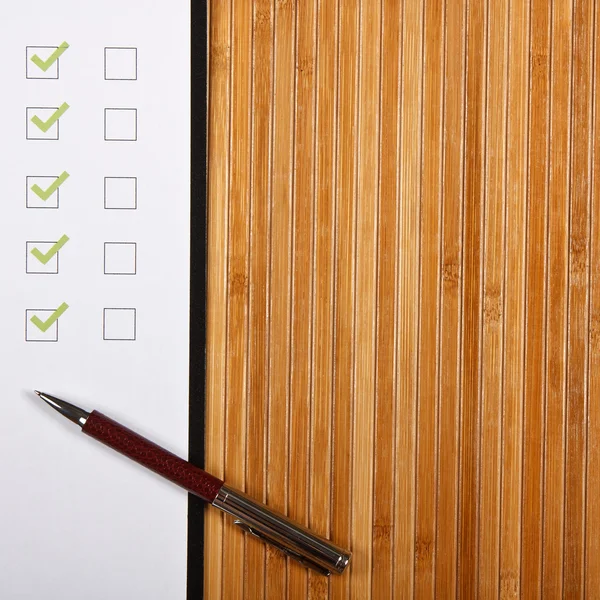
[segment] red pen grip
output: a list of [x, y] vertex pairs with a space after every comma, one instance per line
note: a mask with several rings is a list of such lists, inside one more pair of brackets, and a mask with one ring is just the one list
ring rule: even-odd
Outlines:
[[96, 411], [92, 411], [82, 429], [83, 432], [185, 489], [206, 501], [212, 503], [224, 482], [186, 461], [162, 448], [152, 442]]

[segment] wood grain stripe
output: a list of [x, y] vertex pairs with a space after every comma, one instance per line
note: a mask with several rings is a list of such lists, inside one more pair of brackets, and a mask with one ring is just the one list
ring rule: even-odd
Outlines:
[[355, 308], [354, 388], [355, 400], [353, 422], [352, 493], [352, 546], [356, 549], [351, 570], [355, 574], [350, 589], [350, 598], [357, 600], [370, 596], [372, 572], [372, 531], [374, 431], [376, 288], [376, 255], [379, 164], [379, 140], [380, 122], [379, 117], [381, 9], [381, 1], [362, 0], [360, 7], [360, 18], [361, 28], [358, 89], [360, 107], [369, 106], [369, 110], [359, 110], [358, 117], [356, 236], [356, 260], [355, 287], [362, 292], [356, 295]]
[[436, 555], [435, 550], [436, 522], [438, 410], [439, 399], [438, 328], [440, 304], [440, 267], [442, 160], [442, 117], [443, 65], [444, 5], [438, 2], [427, 1], [425, 5], [424, 24], [423, 142], [422, 159], [422, 175], [420, 261], [420, 277], [421, 301], [419, 331], [417, 424], [416, 511], [415, 523], [417, 558], [415, 577], [415, 595], [419, 597], [433, 597], [434, 593]]
[[600, 44], [598, 38], [600, 31], [600, 2], [596, 1], [594, 21], [593, 117], [592, 130], [592, 175], [590, 280], [589, 362], [588, 367], [589, 375], [587, 429], [588, 441], [587, 466], [586, 514], [585, 591], [588, 597], [592, 597], [596, 590], [600, 589], [600, 513], [597, 509], [596, 499], [600, 497], [600, 320]]
[[[247, 58], [248, 49], [252, 49], [252, 4], [239, 0], [233, 0], [231, 43], [232, 59], [230, 149], [229, 212], [229, 242], [227, 321], [227, 367], [225, 413], [225, 460], [224, 479], [231, 485], [244, 491], [246, 475], [246, 461], [239, 458], [245, 456], [247, 448], [246, 433], [248, 369], [249, 259], [250, 225], [251, 137], [251, 112], [247, 109], [251, 101], [252, 75], [252, 63]], [[226, 519], [224, 530], [224, 549], [227, 567], [223, 571], [222, 593], [226, 597], [243, 597], [245, 579], [244, 559], [245, 541], [231, 519]]]
[[[230, 84], [231, 56], [230, 34], [231, 22], [230, 2], [216, 10], [209, 10], [209, 83], [208, 152], [210, 167], [208, 182], [208, 236], [211, 241], [208, 245], [208, 276], [207, 365], [206, 414], [206, 469], [223, 480], [224, 474], [225, 405], [227, 353], [227, 321], [229, 212], [230, 116], [231, 88]], [[205, 597], [220, 598], [222, 594], [223, 548], [223, 515], [211, 510], [206, 510], [205, 535], [209, 548], [205, 555]], [[221, 157], [217, 162], [210, 159], [215, 156]]]
[[592, 80], [591, 76], [592, 50], [593, 2], [575, 0], [573, 12], [573, 83], [574, 87], [571, 138], [571, 189], [569, 249], [568, 351], [567, 356], [566, 438], [565, 553], [565, 573], [563, 593], [571, 598], [583, 598], [584, 572], [586, 461], [587, 430], [586, 423], [588, 339], [586, 333], [588, 328], [589, 240], [590, 183]]
[[[292, 3], [276, 3], [274, 11], [274, 31], [273, 120], [271, 192], [270, 202], [271, 218], [270, 226], [271, 240], [269, 263], [270, 275], [270, 298], [269, 365], [268, 371], [269, 391], [267, 455], [268, 461], [267, 484], [267, 501], [284, 513], [288, 510], [288, 479], [290, 392], [291, 340], [292, 278], [292, 228], [294, 185], [295, 87], [295, 45], [296, 9]], [[265, 597], [275, 599], [284, 597], [291, 578], [281, 567], [281, 559], [268, 559], [265, 570]]]
[[[252, 112], [251, 203], [250, 211], [248, 328], [248, 396], [246, 406], [246, 435], [247, 444], [246, 461], [251, 467], [246, 469], [246, 492], [256, 498], [266, 501], [266, 478], [267, 456], [266, 451], [269, 390], [268, 386], [269, 322], [268, 300], [270, 291], [269, 260], [271, 240], [270, 231], [270, 214], [271, 130], [272, 126], [271, 103], [273, 75], [272, 68], [273, 25], [270, 0], [261, 0], [253, 4]], [[263, 599], [265, 584], [265, 547], [261, 542], [248, 535], [245, 553], [245, 598]]]
[[[354, 385], [355, 313], [356, 200], [358, 91], [359, 39], [359, 0], [345, 0], [339, 3], [338, 89], [337, 112], [339, 120], [337, 134], [336, 196], [335, 273], [335, 362], [333, 408], [332, 471], [332, 515], [331, 530], [332, 538], [337, 540], [347, 548], [351, 547], [352, 484], [353, 420], [355, 401]], [[331, 580], [331, 598], [336, 600], [349, 598], [351, 573]]]
[[525, 340], [525, 382], [523, 440], [523, 471], [521, 593], [526, 596], [539, 596], [541, 589], [542, 537], [542, 488], [545, 390], [544, 373], [546, 337], [545, 322], [546, 305], [545, 300], [546, 273], [548, 181], [549, 123], [549, 76], [550, 6], [545, 0], [531, 0], [530, 71], [529, 168], [527, 230], [527, 282]]
[[459, 536], [458, 592], [461, 597], [474, 597], [476, 593], [478, 545], [479, 509], [478, 503], [479, 469], [478, 457], [479, 453], [481, 370], [482, 247], [483, 243], [482, 226], [484, 205], [483, 174], [485, 166], [485, 130], [487, 15], [485, 3], [479, 0], [470, 0], [467, 9], [466, 87], [465, 144], [465, 180], [463, 214], [464, 215], [462, 281], [463, 306], [462, 317], [462, 370], [461, 393]]
[[402, 69], [400, 94], [401, 98], [400, 187], [398, 233], [398, 316], [397, 369], [402, 375], [397, 382], [397, 401], [396, 418], [397, 438], [396, 461], [396, 517], [397, 527], [395, 540], [397, 567], [394, 579], [394, 596], [399, 598], [410, 597], [414, 592], [414, 574], [419, 555], [418, 542], [415, 538], [415, 496], [417, 417], [416, 411], [419, 301], [418, 257], [420, 244], [419, 237], [419, 202], [421, 178], [421, 149], [423, 58], [423, 28], [424, 2], [420, 1], [403, 3]]
[[495, 598], [499, 590], [500, 505], [501, 446], [503, 397], [504, 279], [506, 172], [506, 145], [508, 42], [508, 1], [500, 0], [489, 4], [488, 27], [488, 61], [485, 127], [485, 207], [484, 216], [482, 361], [479, 493], [479, 505], [480, 513], [478, 557], [478, 598]]
[[399, 108], [397, 100], [399, 81], [399, 64], [401, 37], [400, 2], [384, 1], [382, 9], [382, 48], [387, 50], [381, 54], [382, 67], [381, 100], [381, 128], [379, 196], [378, 219], [379, 225], [377, 255], [377, 331], [375, 399], [375, 431], [373, 505], [373, 572], [371, 596], [376, 597], [391, 597], [395, 556], [393, 539], [394, 525], [394, 470], [389, 467], [395, 456], [395, 392], [396, 386], [395, 349], [397, 245], [398, 183], [397, 177], [399, 142]]
[[[312, 322], [309, 317], [312, 313], [312, 273], [314, 202], [315, 139], [316, 47], [316, 1], [310, 1], [296, 6], [296, 106], [295, 110], [294, 187], [292, 233], [292, 293], [289, 437], [289, 479], [290, 484], [288, 502], [290, 518], [308, 526], [309, 479], [310, 389], [312, 362], [305, 360], [310, 354], [312, 334]], [[306, 597], [308, 590], [308, 577], [305, 569], [296, 564], [290, 564], [290, 573], [289, 591], [293, 590], [301, 597]], [[272, 578], [281, 577], [281, 558], [272, 553]]]
[[503, 385], [504, 401], [502, 432], [502, 490], [500, 548], [500, 598], [505, 599], [520, 597], [521, 569], [523, 419], [525, 328], [527, 191], [529, 100], [529, 43], [530, 21], [529, 7], [524, 3], [511, 1], [509, 9], [509, 32], [507, 142], [506, 259], [504, 264], [505, 302], [504, 379]]
[[457, 534], [458, 530], [458, 455], [460, 392], [460, 343], [461, 336], [460, 315], [462, 306], [460, 292], [462, 273], [462, 223], [464, 144], [465, 53], [466, 35], [466, 2], [462, 0], [458, 3], [446, 2], [445, 71], [444, 100], [444, 149], [442, 227], [442, 267], [440, 345], [440, 397], [444, 399], [440, 404], [438, 454], [440, 458], [438, 492], [436, 587], [436, 596], [442, 596], [456, 589], [458, 556]]
[[564, 401], [566, 386], [568, 246], [568, 221], [564, 217], [569, 211], [569, 173], [570, 169], [569, 146], [571, 115], [571, 91], [572, 13], [571, 2], [554, 2], [552, 13], [552, 40], [551, 55], [552, 59], [550, 101], [550, 133], [551, 137], [549, 175], [548, 276], [553, 284], [547, 288], [547, 300], [548, 306], [546, 327], [548, 332], [546, 379], [546, 413], [545, 436], [543, 552], [543, 593], [558, 597], [562, 594], [564, 541], [563, 530], [565, 485], [564, 480], [565, 441]]
[[[315, 209], [313, 235], [313, 285], [314, 292], [311, 360], [313, 364], [311, 390], [310, 475], [309, 526], [321, 535], [330, 537], [331, 444], [333, 369], [334, 241], [335, 197], [334, 190], [336, 157], [335, 130], [335, 113], [337, 90], [335, 83], [337, 36], [337, 2], [319, 2], [317, 15], [316, 120]], [[309, 573], [309, 599], [328, 598], [329, 580], [315, 573]]]

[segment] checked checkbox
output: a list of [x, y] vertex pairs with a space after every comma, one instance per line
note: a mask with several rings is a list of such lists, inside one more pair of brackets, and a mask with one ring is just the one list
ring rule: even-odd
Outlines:
[[69, 307], [64, 301], [57, 309], [26, 309], [26, 323], [25, 340], [28, 342], [58, 342], [58, 323], [59, 319]]
[[60, 176], [28, 176], [26, 179], [26, 204], [27, 208], [51, 208], [55, 209], [59, 208], [59, 195], [61, 187], [69, 177], [69, 173], [64, 171]]
[[26, 79], [59, 79], [59, 58], [69, 47], [68, 42], [64, 42], [58, 46], [26, 46]]
[[58, 274], [59, 270], [59, 252], [69, 240], [68, 236], [63, 235], [57, 242], [26, 242], [26, 274]]
[[48, 140], [55, 141], [59, 139], [59, 120], [65, 113], [69, 109], [69, 105], [65, 102], [60, 107], [28, 107], [26, 110], [26, 140]]

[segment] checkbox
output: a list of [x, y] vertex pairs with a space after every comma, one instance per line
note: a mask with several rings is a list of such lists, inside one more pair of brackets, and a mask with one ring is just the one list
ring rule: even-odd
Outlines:
[[42, 330], [31, 321], [32, 317], [36, 317], [43, 322], [51, 318], [56, 311], [52, 309], [26, 309], [26, 325], [25, 338], [27, 342], [58, 342], [58, 319], [45, 331]]
[[[26, 176], [26, 207], [37, 209], [59, 209], [60, 189], [57, 185], [60, 176]], [[48, 195], [48, 189], [53, 193]]]
[[137, 177], [104, 177], [104, 208], [118, 210], [135, 210], [137, 207]]
[[50, 120], [59, 111], [59, 107], [28, 107], [26, 110], [26, 140], [46, 140], [55, 141], [59, 139], [59, 118], [45, 131], [39, 128], [32, 120], [35, 116], [43, 122]]
[[132, 308], [105, 308], [103, 311], [103, 340], [110, 341], [136, 341], [136, 309]]
[[137, 80], [137, 48], [133, 47], [106, 47], [104, 50], [104, 76], [105, 80]]
[[59, 63], [60, 59], [58, 58], [44, 69], [33, 61], [32, 59], [36, 58], [44, 63], [47, 61], [52, 61], [52, 56], [59, 51], [59, 46], [26, 46], [26, 79], [59, 79]]
[[137, 244], [134, 242], [105, 242], [104, 247], [104, 274], [115, 275], [136, 275], [136, 264]]
[[32, 252], [32, 250], [37, 249], [40, 253], [45, 254], [51, 252], [56, 243], [57, 242], [40, 242], [28, 241], [26, 244], [26, 274], [58, 274], [59, 270], [59, 252], [56, 252], [45, 264], [38, 259]]
[[133, 108], [105, 108], [104, 136], [105, 141], [137, 141], [137, 109]]

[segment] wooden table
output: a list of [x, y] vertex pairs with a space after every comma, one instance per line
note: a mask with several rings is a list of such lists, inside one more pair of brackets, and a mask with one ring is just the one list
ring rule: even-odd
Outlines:
[[600, 598], [600, 204], [600, 1], [586, 0], [337, 0], [212, 0], [209, 10], [209, 241], [207, 469], [354, 551], [350, 570], [337, 578], [311, 574], [242, 533], [214, 510], [207, 513], [205, 595], [208, 600], [247, 598], [446, 598], [581, 597]]

